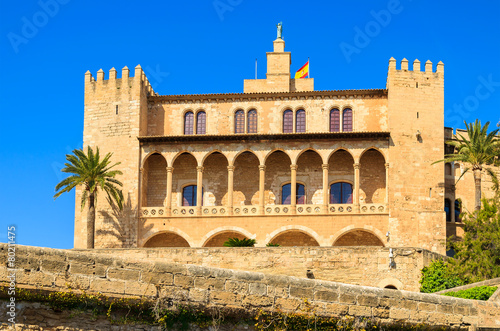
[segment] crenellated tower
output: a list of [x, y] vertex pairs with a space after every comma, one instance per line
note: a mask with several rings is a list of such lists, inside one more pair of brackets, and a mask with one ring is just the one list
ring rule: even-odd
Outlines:
[[389, 208], [390, 212], [389, 229], [394, 239], [392, 245], [420, 247], [445, 254], [446, 227], [444, 207], [444, 163], [432, 164], [433, 162], [444, 158], [444, 146], [442, 142], [444, 138], [444, 66], [442, 62], [438, 63], [434, 72], [430, 61], [425, 62], [425, 70], [421, 72], [421, 64], [419, 60], [413, 61], [413, 70], [409, 70], [407, 59], [402, 59], [400, 69], [396, 69], [396, 59], [390, 58], [387, 81], [388, 99], [388, 122], [391, 138], [389, 153]]
[[[95, 248], [110, 247], [135, 247], [137, 243], [137, 204], [138, 198], [139, 158], [140, 148], [137, 137], [147, 132], [147, 97], [155, 94], [140, 65], [135, 68], [134, 76], [130, 77], [130, 71], [127, 67], [123, 67], [121, 78], [117, 78], [117, 71], [113, 67], [109, 72], [109, 79], [105, 79], [105, 73], [101, 68], [98, 72], [95, 79], [88, 70], [85, 74], [84, 127], [83, 146], [99, 147], [101, 155], [112, 152], [112, 163], [122, 162], [115, 168], [122, 171], [124, 175], [117, 177], [123, 183], [124, 209], [120, 212], [111, 208], [106, 200], [106, 195], [102, 193], [98, 197], [96, 207]], [[76, 195], [75, 222], [75, 248], [86, 248], [87, 229], [86, 218], [86, 210], [81, 211], [80, 202], [81, 190], [77, 190]]]

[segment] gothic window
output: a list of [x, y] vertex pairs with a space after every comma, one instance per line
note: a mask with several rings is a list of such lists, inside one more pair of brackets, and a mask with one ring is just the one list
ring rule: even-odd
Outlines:
[[339, 109], [332, 109], [330, 113], [330, 132], [339, 132], [340, 130], [340, 113]]
[[446, 214], [446, 222], [451, 222], [451, 203], [449, 199], [445, 199], [445, 205], [444, 209]]
[[254, 109], [253, 109], [249, 111], [247, 117], [247, 133], [257, 133], [257, 111]]
[[189, 135], [193, 134], [194, 116], [193, 112], [187, 112], [184, 116], [184, 133], [185, 135]]
[[343, 126], [342, 131], [347, 132], [353, 131], [352, 111], [352, 109], [348, 108], [347, 108], [343, 110]]
[[182, 202], [182, 206], [196, 206], [197, 201], [197, 186], [195, 185], [188, 185], [190, 186], [185, 186], [183, 189], [183, 194], [182, 192], [183, 197]]
[[306, 130], [306, 114], [304, 110], [302, 109], [301, 109], [296, 112], [296, 132], [305, 132]]
[[330, 187], [330, 203], [333, 204], [352, 204], [352, 184], [345, 182], [339, 182], [332, 184]]
[[286, 110], [283, 114], [283, 133], [293, 133], [293, 112], [290, 110]]
[[[290, 205], [291, 203], [291, 184], [289, 183], [282, 186], [282, 205]], [[297, 183], [296, 186], [296, 204], [305, 204], [306, 200], [305, 193], [305, 187], [303, 184]]]
[[242, 110], [238, 110], [235, 114], [235, 133], [238, 134], [244, 133], [244, 111]]
[[201, 111], [197, 113], [196, 124], [197, 130], [196, 128], [196, 133], [199, 134], [206, 134], [206, 113], [203, 111]]

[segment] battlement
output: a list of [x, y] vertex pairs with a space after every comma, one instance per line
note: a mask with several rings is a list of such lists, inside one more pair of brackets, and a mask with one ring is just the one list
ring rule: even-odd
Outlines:
[[114, 67], [109, 70], [109, 77], [106, 81], [105, 77], [105, 73], [103, 69], [100, 69], [97, 71], [96, 78], [93, 77], [91, 72], [87, 71], [85, 74], [85, 82], [86, 86], [89, 84], [118, 84], [126, 80], [139, 78], [149, 96], [157, 96], [158, 94], [153, 89], [141, 66], [137, 65], [134, 69], [134, 76], [130, 76], [130, 69], [126, 66], [122, 68], [122, 73], [120, 78], [117, 77], [117, 71]]
[[413, 62], [413, 67], [411, 71], [409, 70], [408, 61], [406, 58], [403, 58], [400, 63], [400, 67], [399, 71], [396, 67], [396, 60], [392, 56], [389, 62], [389, 73], [398, 72], [412, 72], [416, 73], [418, 72], [431, 73], [444, 74], [444, 64], [441, 60], [437, 63], [435, 72], [433, 69], [433, 63], [429, 60], [425, 61], [424, 71], [421, 71], [421, 63], [417, 58]]

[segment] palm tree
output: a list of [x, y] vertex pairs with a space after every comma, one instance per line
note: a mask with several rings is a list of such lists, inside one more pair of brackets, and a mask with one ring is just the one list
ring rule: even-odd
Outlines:
[[455, 153], [445, 155], [445, 159], [434, 162], [433, 164], [439, 162], [460, 162], [468, 165], [462, 174], [459, 179], [469, 170], [473, 171], [475, 186], [475, 209], [478, 210], [481, 208], [481, 172], [484, 168], [490, 173], [490, 169], [483, 166], [494, 164], [498, 161], [498, 153], [500, 146], [500, 141], [497, 136], [499, 129], [494, 130], [488, 134], [488, 129], [490, 122], [488, 122], [482, 127], [480, 121], [476, 119], [474, 123], [467, 124], [464, 120], [467, 130], [467, 139], [459, 133], [455, 136], [456, 140], [448, 141], [446, 143], [455, 147]]
[[80, 149], [73, 150], [73, 154], [67, 154], [66, 158], [69, 163], [65, 163], [65, 167], [60, 171], [73, 174], [60, 182], [55, 188], [56, 192], [54, 199], [58, 197], [63, 193], [71, 191], [75, 186], [83, 186], [83, 191], [81, 199], [82, 210], [88, 199], [87, 228], [87, 248], [94, 248], [95, 216], [96, 218], [95, 204], [98, 192], [98, 189], [103, 190], [108, 195], [108, 201], [111, 205], [116, 204], [121, 211], [123, 207], [123, 195], [121, 189], [122, 183], [113, 177], [123, 174], [118, 170], [109, 170], [120, 163], [116, 163], [111, 166], [109, 160], [113, 153], [108, 153], [101, 161], [98, 146], [95, 153], [89, 145], [86, 154]]

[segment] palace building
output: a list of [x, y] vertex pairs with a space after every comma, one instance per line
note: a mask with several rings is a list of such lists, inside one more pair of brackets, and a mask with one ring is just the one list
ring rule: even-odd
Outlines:
[[[387, 82], [385, 89], [335, 90], [314, 90], [314, 78], [294, 79], [290, 73], [291, 53], [285, 51], [285, 41], [279, 38], [273, 42], [274, 50], [267, 53], [267, 79], [244, 79], [244, 93], [188, 95], [160, 95], [153, 90], [141, 67], [137, 66], [133, 77], [125, 66], [119, 79], [114, 68], [110, 70], [108, 80], [100, 69], [95, 79], [89, 71], [85, 75], [85, 101], [84, 146], [99, 146], [102, 152], [113, 152], [112, 161], [121, 163], [125, 207], [122, 212], [111, 208], [103, 195], [98, 197], [95, 248], [134, 247], [220, 247], [229, 238], [253, 238], [260, 247], [270, 244], [285, 246], [363, 246], [418, 247], [444, 254], [447, 235], [460, 232], [455, 212], [461, 208], [453, 179], [461, 174], [450, 165], [432, 163], [445, 157], [445, 139], [452, 139], [451, 129], [444, 129], [444, 65], [440, 62], [435, 66], [428, 60], [422, 70], [420, 61], [415, 60], [411, 70], [405, 58], [398, 66], [394, 58], [389, 59]], [[80, 213], [79, 199], [81, 192], [77, 191], [75, 225], [75, 248], [85, 248], [87, 231], [85, 210]]]

